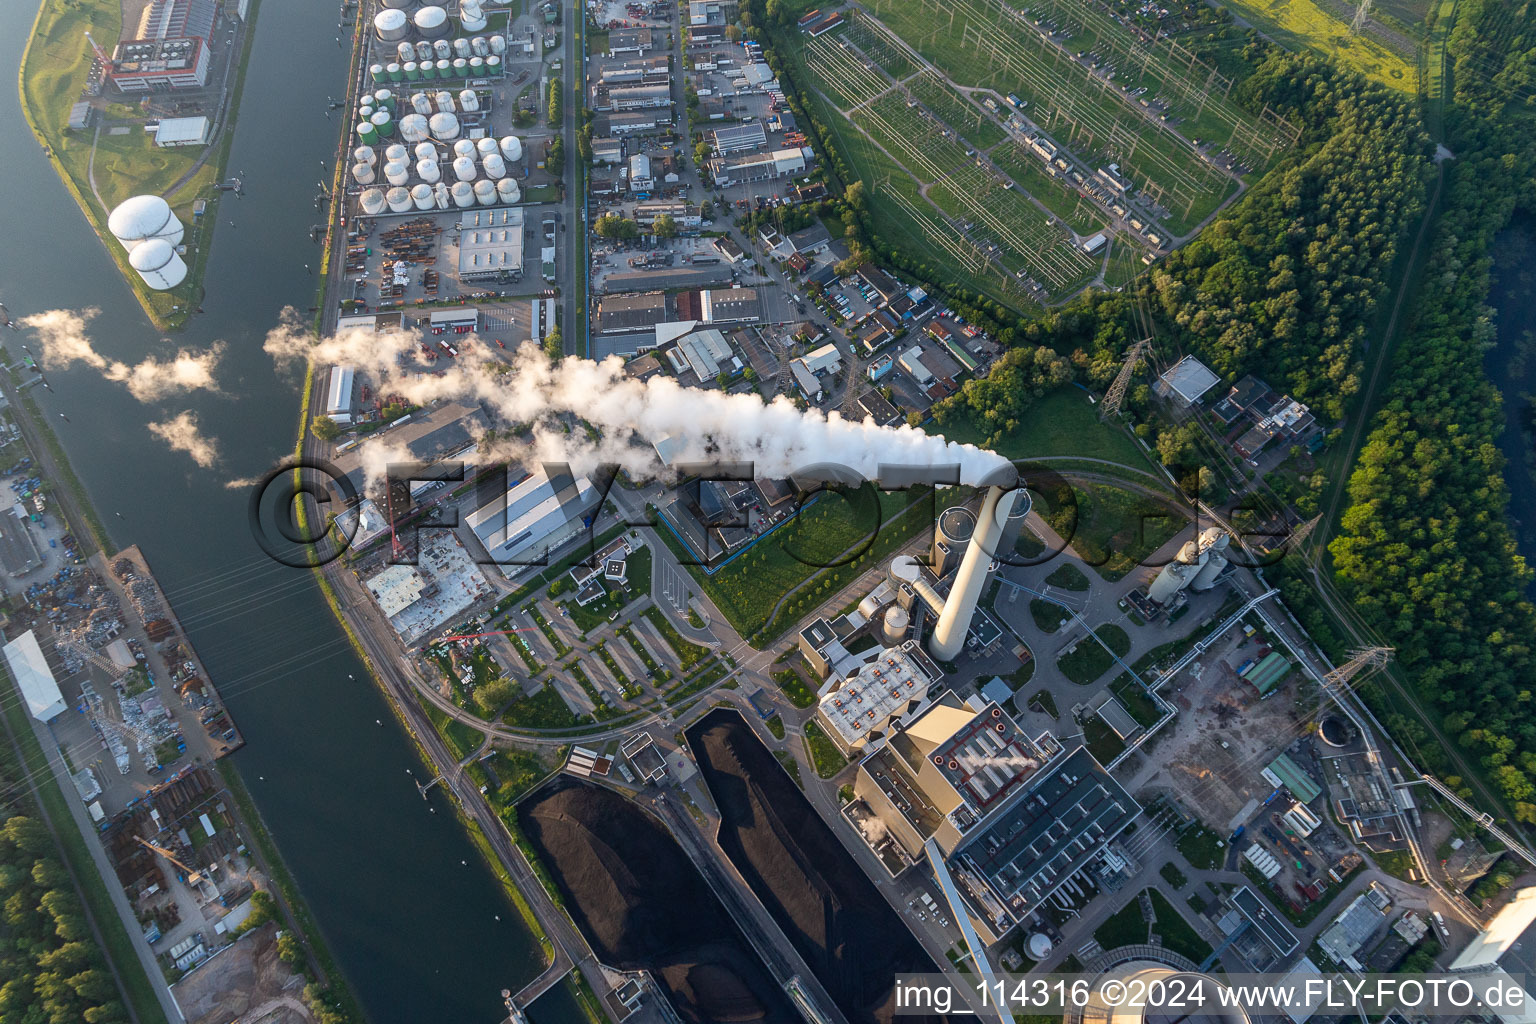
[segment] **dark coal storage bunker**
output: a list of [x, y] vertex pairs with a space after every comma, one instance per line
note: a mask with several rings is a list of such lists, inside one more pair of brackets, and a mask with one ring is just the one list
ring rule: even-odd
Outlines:
[[[716, 708], [685, 732], [722, 819], [720, 845], [851, 1024], [884, 1024], [895, 1019], [893, 981], [898, 973], [937, 973], [937, 966], [775, 759], [737, 712]], [[920, 1018], [902, 1015], [903, 1024]]]
[[666, 829], [639, 806], [608, 790], [562, 775], [534, 792], [518, 806], [518, 820], [531, 845], [552, 876], [573, 919], [601, 961], [618, 969], [651, 971], [666, 989], [673, 1007], [687, 1024], [802, 1024], [787, 995], [776, 984], [735, 923]]

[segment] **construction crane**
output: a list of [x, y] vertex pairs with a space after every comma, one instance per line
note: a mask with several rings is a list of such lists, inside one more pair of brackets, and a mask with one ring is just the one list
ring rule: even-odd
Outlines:
[[1151, 353], [1151, 337], [1146, 337], [1134, 343], [1127, 351], [1123, 365], [1109, 389], [1101, 406], [1100, 413], [1101, 420], [1107, 420], [1118, 413], [1131, 380], [1143, 356]]
[[200, 884], [203, 877], [201, 872], [190, 867], [178, 858], [169, 850], [139, 836], [135, 835], [135, 839], [139, 844], [161, 856], [181, 870], [185, 874], [188, 883], [195, 886]]

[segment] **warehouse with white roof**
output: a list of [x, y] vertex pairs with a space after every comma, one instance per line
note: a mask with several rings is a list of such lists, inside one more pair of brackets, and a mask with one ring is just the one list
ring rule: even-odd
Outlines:
[[552, 478], [542, 468], [514, 484], [508, 491], [482, 506], [468, 517], [467, 522], [490, 556], [508, 576], [515, 576], [546, 560], [549, 553], [577, 536], [583, 527], [586, 514], [596, 506], [599, 496], [589, 479], [562, 473]]
[[17, 683], [31, 715], [38, 721], [49, 722], [67, 709], [60, 689], [40, 647], [34, 631], [29, 630], [15, 640], [6, 644], [4, 654], [11, 673]]

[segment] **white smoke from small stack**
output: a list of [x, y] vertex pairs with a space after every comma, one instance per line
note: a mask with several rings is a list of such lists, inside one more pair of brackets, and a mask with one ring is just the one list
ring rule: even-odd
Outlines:
[[992, 766], [1023, 771], [1033, 770], [1039, 767], [1039, 760], [1023, 755], [982, 755], [971, 759], [974, 764], [980, 767]]
[[[889, 428], [844, 420], [839, 413], [802, 412], [783, 395], [767, 403], [757, 396], [686, 387], [663, 375], [641, 382], [625, 375], [622, 361], [614, 356], [599, 362], [571, 357], [552, 363], [530, 342], [515, 353], [510, 363], [497, 356], [477, 337], [458, 346], [460, 355], [442, 370], [420, 372], [403, 368], [422, 342], [419, 333], [355, 329], [316, 341], [290, 309], [266, 340], [265, 350], [282, 364], [309, 360], [319, 367], [348, 364], [375, 381], [377, 394], [397, 394], [411, 404], [424, 405], [440, 399], [477, 400], [494, 410], [503, 422], [526, 427], [532, 439], [481, 447], [484, 461], [513, 458], [521, 462], [568, 462], [581, 474], [602, 463], [614, 463], [639, 480], [664, 472], [651, 445], [666, 437], [676, 446], [675, 463], [704, 462], [752, 463], [758, 477], [780, 478], [821, 463], [840, 466], [874, 481], [881, 466], [959, 466], [961, 484], [980, 484], [1009, 468], [1002, 456], [905, 426]], [[372, 488], [388, 458], [382, 453], [363, 456]], [[596, 438], [569, 422], [578, 417], [596, 429]]]

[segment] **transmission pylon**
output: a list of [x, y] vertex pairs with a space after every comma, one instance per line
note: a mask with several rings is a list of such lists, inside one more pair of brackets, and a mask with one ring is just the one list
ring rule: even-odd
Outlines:
[[1327, 673], [1322, 680], [1325, 689], [1339, 688], [1346, 690], [1352, 689], [1350, 681], [1368, 669], [1384, 667], [1390, 660], [1394, 649], [1383, 646], [1375, 647], [1362, 647], [1354, 649], [1349, 660]]
[[1107, 420], [1118, 413], [1129, 385], [1142, 356], [1151, 351], [1151, 338], [1143, 338], [1133, 344], [1127, 352], [1122, 367], [1111, 385], [1101, 406], [1100, 419]]
[[1351, 35], [1358, 35], [1365, 28], [1369, 15], [1371, 0], [1361, 0], [1358, 6], [1353, 19], [1350, 30]]
[[1322, 519], [1322, 514], [1320, 513], [1311, 519], [1300, 525], [1292, 534], [1288, 540], [1288, 545], [1291, 549], [1300, 552], [1304, 544]]

